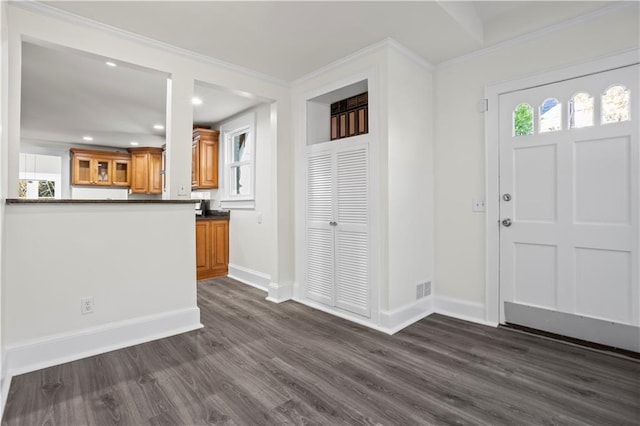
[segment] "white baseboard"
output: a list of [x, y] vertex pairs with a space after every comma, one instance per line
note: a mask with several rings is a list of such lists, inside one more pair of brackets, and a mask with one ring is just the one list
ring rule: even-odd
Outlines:
[[6, 361], [6, 368], [3, 372], [5, 382], [13, 376], [103, 353], [179, 334], [201, 328], [199, 308], [196, 307], [122, 321], [69, 333], [60, 334], [15, 345], [7, 348], [5, 357]]
[[8, 374], [7, 364], [5, 355], [2, 360], [2, 376], [0, 380], [0, 419], [2, 418], [8, 397], [10, 387], [12, 379], [12, 375]]
[[308, 299], [304, 299], [294, 298], [293, 300], [296, 302], [331, 315], [347, 320], [372, 329], [386, 333], [388, 332], [368, 318], [359, 316], [324, 304]]
[[297, 302], [318, 310], [387, 334], [392, 335], [412, 324], [420, 320], [433, 313], [432, 306], [432, 297], [427, 297], [394, 310], [385, 312], [380, 312], [379, 317], [380, 324], [374, 323], [371, 319], [363, 317], [317, 302], [307, 299], [293, 299]]
[[292, 299], [293, 295], [293, 284], [279, 284], [274, 282], [270, 282], [268, 289], [268, 295], [266, 300], [276, 303], [280, 303]]
[[228, 277], [266, 292], [268, 292], [271, 279], [269, 275], [247, 268], [233, 264], [228, 264]]
[[485, 320], [485, 308], [484, 304], [441, 296], [436, 296], [434, 300], [434, 312], [440, 314], [484, 325], [495, 327], [499, 324]]
[[406, 327], [426, 317], [434, 312], [433, 305], [433, 296], [428, 296], [406, 305], [389, 311], [384, 311], [380, 312], [380, 324], [381, 330], [388, 334], [394, 334]]

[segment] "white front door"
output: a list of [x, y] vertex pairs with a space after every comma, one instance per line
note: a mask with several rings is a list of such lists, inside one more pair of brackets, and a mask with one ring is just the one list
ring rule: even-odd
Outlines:
[[638, 136], [640, 124], [639, 95], [639, 66], [635, 65], [500, 95], [500, 322], [508, 322], [627, 349], [640, 350], [639, 233], [639, 159]]

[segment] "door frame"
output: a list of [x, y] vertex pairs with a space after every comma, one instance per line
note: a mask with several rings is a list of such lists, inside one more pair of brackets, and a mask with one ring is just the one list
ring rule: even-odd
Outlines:
[[493, 324], [503, 323], [504, 319], [500, 317], [500, 284], [499, 280], [500, 262], [500, 229], [499, 222], [500, 218], [499, 143], [499, 99], [500, 95], [584, 76], [640, 63], [640, 49], [632, 49], [614, 55], [595, 59], [584, 63], [544, 72], [517, 79], [485, 86], [485, 97], [487, 101], [487, 107], [485, 117], [485, 183], [486, 205], [485, 228], [485, 322]]

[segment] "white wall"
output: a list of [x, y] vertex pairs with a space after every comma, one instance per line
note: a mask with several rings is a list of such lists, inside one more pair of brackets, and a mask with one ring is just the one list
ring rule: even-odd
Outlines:
[[485, 298], [485, 214], [471, 212], [471, 198], [487, 198], [489, 203], [497, 199], [498, 194], [485, 194], [484, 114], [478, 112], [478, 102], [483, 99], [485, 86], [492, 83], [510, 80], [552, 69], [580, 63], [596, 57], [639, 47], [639, 14], [637, 3], [625, 9], [562, 29], [534, 39], [526, 40], [519, 44], [489, 52], [483, 55], [439, 66], [435, 73], [435, 105], [436, 211], [435, 224], [436, 236], [435, 265], [437, 290], [438, 295], [484, 306]]
[[[15, 347], [60, 334], [72, 334], [88, 328], [181, 309], [196, 308], [195, 242], [193, 206], [189, 204], [56, 204], [52, 205], [30, 204], [26, 205], [6, 205], [6, 250], [2, 266], [5, 271], [2, 328], [4, 343], [7, 347]], [[95, 313], [80, 315], [80, 298], [95, 297]]]
[[[19, 151], [20, 71], [20, 40], [25, 37], [33, 38], [165, 72], [171, 75], [172, 82], [168, 105], [171, 110], [167, 116], [171, 119], [167, 124], [167, 160], [169, 164], [169, 185], [168, 192], [171, 198], [189, 198], [192, 125], [192, 106], [190, 102], [195, 81], [253, 94], [260, 98], [274, 100], [272, 115], [274, 133], [272, 139], [272, 214], [274, 218], [270, 250], [273, 254], [273, 261], [269, 273], [273, 282], [293, 282], [293, 263], [293, 148], [290, 143], [290, 92], [288, 88], [253, 73], [222, 65], [219, 61], [207, 61], [202, 58], [137, 41], [136, 37], [129, 34], [114, 34], [94, 28], [81, 22], [63, 20], [27, 11], [15, 5], [9, 5], [10, 77], [12, 91], [9, 95], [10, 109], [9, 147], [8, 159], [10, 184], [12, 179], [17, 179], [17, 167]], [[185, 197], [178, 194], [183, 185], [187, 189]], [[39, 7], [28, 4], [24, 7]]]
[[[274, 257], [272, 251], [268, 249], [271, 242], [274, 220], [271, 202], [272, 178], [272, 160], [273, 142], [271, 132], [271, 108], [270, 104], [264, 104], [243, 113], [230, 117], [215, 128], [217, 128], [238, 117], [252, 112], [256, 113], [255, 158], [255, 209], [249, 210], [237, 209], [230, 212], [229, 247], [229, 265], [237, 266], [270, 277]], [[224, 179], [220, 179], [219, 195], [221, 193]], [[214, 195], [217, 205], [221, 197]], [[261, 223], [257, 222], [261, 215]]]
[[416, 284], [432, 280], [434, 236], [433, 223], [434, 174], [432, 108], [433, 97], [431, 72], [392, 48], [388, 55], [388, 102], [387, 106], [388, 120], [388, 226], [389, 288], [387, 309], [393, 310], [416, 301]]

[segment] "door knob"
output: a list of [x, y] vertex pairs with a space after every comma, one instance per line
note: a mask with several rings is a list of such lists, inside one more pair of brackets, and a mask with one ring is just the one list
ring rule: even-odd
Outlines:
[[512, 222], [510, 218], [505, 218], [507, 219], [502, 220], [502, 225], [506, 227], [510, 227], [512, 224]]
[[509, 193], [505, 193], [503, 196], [503, 200], [507, 202], [511, 200], [512, 197], [511, 196]]
[[334, 226], [338, 225], [336, 224], [338, 223], [334, 221], [330, 221], [329, 224], [329, 225]]

